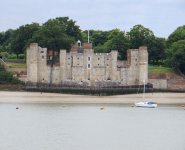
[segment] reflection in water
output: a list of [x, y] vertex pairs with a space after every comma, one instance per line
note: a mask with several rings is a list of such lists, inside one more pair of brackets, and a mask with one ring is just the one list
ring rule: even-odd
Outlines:
[[[141, 108], [133, 107], [129, 104], [67, 104], [63, 107], [64, 104], [5, 104], [1, 103], [0, 106], [1, 113], [0, 114], [0, 133], [1, 149], [8, 150], [18, 150], [22, 149], [31, 150], [35, 149], [44, 150], [49, 150], [53, 149], [57, 150], [66, 149], [94, 150], [111, 149], [141, 150], [172, 149], [177, 149], [179, 150], [185, 148], [184, 143], [185, 139], [184, 135], [185, 131], [185, 121], [183, 120], [185, 111], [181, 105], [159, 105], [158, 108]], [[105, 107], [105, 110], [100, 110], [100, 107]], [[18, 110], [14, 109], [18, 106]]]

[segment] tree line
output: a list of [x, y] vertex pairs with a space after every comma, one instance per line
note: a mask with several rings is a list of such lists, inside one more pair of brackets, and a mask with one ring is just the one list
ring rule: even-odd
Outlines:
[[[91, 43], [93, 43], [93, 48], [96, 53], [108, 53], [112, 50], [118, 50], [119, 54], [118, 59], [122, 60], [126, 60], [127, 54], [127, 49], [137, 49], [141, 46], [147, 46], [149, 54], [149, 60], [153, 64], [159, 60], [162, 60], [166, 66], [171, 67], [179, 67], [185, 74], [185, 25], [178, 27], [175, 31], [171, 33], [167, 39], [159, 37], [156, 37], [154, 33], [150, 29], [145, 27], [141, 25], [136, 25], [128, 32], [122, 31], [118, 28], [109, 31], [93, 30], [89, 30], [89, 38]], [[78, 25], [76, 25], [76, 21], [70, 20], [69, 17], [58, 17], [54, 19], [50, 19], [46, 22], [41, 25], [39, 23], [35, 23], [23, 25], [18, 28], [14, 30], [10, 29], [4, 32], [0, 32], [0, 52], [7, 52], [11, 55], [13, 53], [17, 55], [26, 53], [26, 49], [30, 43], [38, 43], [38, 45], [42, 47], [46, 47], [50, 50], [60, 51], [60, 49], [65, 49], [70, 50], [71, 46], [79, 40], [83, 43], [87, 43], [88, 39], [88, 30], [82, 31]], [[55, 52], [53, 51], [53, 56]]]

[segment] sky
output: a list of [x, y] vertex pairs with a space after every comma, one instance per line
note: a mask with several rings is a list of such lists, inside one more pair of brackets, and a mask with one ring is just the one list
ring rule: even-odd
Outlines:
[[57, 17], [64, 17], [68, 16], [71, 20], [77, 21], [76, 24], [79, 25], [81, 30], [86, 30], [90, 29], [108, 31], [113, 29], [118, 28], [123, 31], [129, 32], [134, 26], [140, 24], [154, 32], [155, 36], [168, 38], [169, 35], [180, 26], [185, 25], [185, 0], [0, 0], [0, 32], [5, 31], [9, 29], [16, 29], [23, 25], [30, 24], [34, 22], [40, 23], [41, 25], [50, 19], [54, 19]]

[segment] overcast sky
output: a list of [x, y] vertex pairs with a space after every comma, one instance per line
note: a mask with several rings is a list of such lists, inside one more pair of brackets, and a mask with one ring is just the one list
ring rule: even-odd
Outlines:
[[129, 31], [135, 25], [140, 24], [154, 32], [155, 36], [160, 37], [168, 37], [176, 28], [180, 26], [185, 25], [185, 0], [0, 0], [0, 32], [8, 30], [10, 28], [15, 29], [22, 25], [29, 24], [36, 22], [41, 24], [45, 22], [50, 18], [63, 17], [67, 16], [77, 22], [76, 24], [80, 26], [80, 29], [84, 30], [91, 29], [108, 31], [117, 28], [121, 29], [123, 31]]

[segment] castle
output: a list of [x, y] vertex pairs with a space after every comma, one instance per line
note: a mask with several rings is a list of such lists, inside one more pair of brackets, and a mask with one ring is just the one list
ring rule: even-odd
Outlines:
[[106, 84], [114, 84], [122, 86], [137, 85], [144, 84], [148, 83], [148, 56], [147, 47], [139, 47], [139, 49], [131, 49], [127, 50], [127, 61], [121, 61], [117, 59], [118, 54], [118, 50], [113, 50], [109, 53], [94, 53], [94, 50], [92, 48], [92, 43], [83, 43], [83, 46], [77, 44], [72, 47], [69, 53], [66, 52], [66, 50], [60, 50], [59, 59], [55, 61], [53, 67], [51, 67], [51, 60], [47, 60], [47, 48], [43, 48], [39, 47], [37, 43], [31, 43], [27, 50], [27, 81], [34, 82], [51, 83], [56, 84], [60, 84], [66, 82], [77, 83], [81, 84], [84, 83], [89, 86], [94, 85], [98, 82], [104, 84], [106, 87]]

